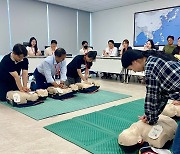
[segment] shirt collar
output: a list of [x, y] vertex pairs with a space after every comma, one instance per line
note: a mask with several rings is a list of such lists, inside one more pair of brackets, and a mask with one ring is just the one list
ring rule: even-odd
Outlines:
[[12, 52], [10, 55], [11, 60], [14, 61], [15, 65], [16, 64], [23, 61], [23, 58], [22, 60], [17, 62], [17, 60], [16, 62], [14, 58], [13, 57]]
[[55, 59], [55, 55], [53, 55], [53, 61], [54, 65], [57, 65], [57, 63]]

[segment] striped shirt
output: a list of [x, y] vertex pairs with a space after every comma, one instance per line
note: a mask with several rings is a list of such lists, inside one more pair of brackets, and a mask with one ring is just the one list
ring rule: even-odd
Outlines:
[[145, 107], [144, 105], [145, 110], [145, 114], [147, 117], [148, 123], [152, 125], [153, 124], [157, 123], [158, 119], [158, 115], [162, 112], [164, 108], [167, 103], [168, 99], [176, 100], [180, 100], [180, 61], [177, 62], [173, 61], [164, 61], [163, 59], [151, 56], [149, 56], [146, 61], [145, 68], [146, 88], [146, 92]]

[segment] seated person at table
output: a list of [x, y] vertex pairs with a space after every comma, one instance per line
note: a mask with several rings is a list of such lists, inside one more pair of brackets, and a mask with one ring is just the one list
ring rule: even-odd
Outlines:
[[[129, 42], [126, 38], [125, 40], [123, 40], [121, 49], [120, 50], [120, 56], [121, 58], [123, 54], [127, 51], [132, 49], [133, 48], [129, 46]], [[124, 74], [124, 78], [123, 82], [128, 82], [128, 79], [129, 75], [128, 77], [129, 70], [124, 68], [123, 68], [121, 72], [120, 73], [120, 74]], [[122, 77], [121, 75], [120, 77]]]
[[116, 47], [114, 47], [114, 41], [113, 40], [109, 40], [108, 43], [108, 47], [104, 50], [103, 51], [103, 56], [106, 57], [114, 56], [115, 58], [118, 54], [118, 51]]
[[[75, 57], [74, 58], [67, 66], [67, 82], [66, 84], [68, 85], [78, 83], [82, 82], [80, 81], [82, 80], [86, 82], [88, 82], [89, 70], [91, 68], [93, 60], [95, 60], [97, 53], [96, 51], [89, 51], [87, 54], [83, 55], [79, 55]], [[85, 71], [85, 75], [82, 74], [83, 71]]]
[[169, 36], [167, 37], [168, 45], [165, 45], [163, 49], [164, 52], [168, 54], [171, 54], [175, 48], [174, 43], [173, 45], [174, 40], [174, 36]]
[[90, 51], [92, 51], [92, 47], [91, 49], [88, 45], [88, 42], [87, 41], [83, 41], [82, 44], [82, 49], [80, 49], [80, 55], [84, 55]]
[[122, 56], [125, 51], [132, 49], [133, 48], [129, 46], [129, 42], [126, 38], [125, 40], [123, 40], [122, 46], [120, 50], [120, 58]]
[[[27, 88], [28, 76], [28, 59], [24, 57], [28, 56], [27, 55], [27, 51], [26, 48], [22, 45], [21, 44], [17, 44], [13, 47], [13, 51], [7, 55], [4, 56], [0, 63], [0, 73], [1, 71], [0, 80], [0, 99], [1, 101], [5, 101], [7, 92], [13, 90], [18, 90], [22, 92], [28, 92], [29, 90], [29, 88]], [[21, 82], [20, 76], [21, 72], [22, 70], [22, 79], [23, 85]]]
[[144, 46], [144, 50], [146, 51], [147, 50], [156, 50], [153, 40], [151, 40], [149, 39]]
[[54, 53], [57, 48], [57, 41], [56, 40], [52, 40], [51, 42], [51, 46], [45, 49], [45, 56], [49, 56], [54, 55]]
[[26, 48], [28, 52], [28, 55], [31, 56], [41, 56], [41, 52], [38, 48], [37, 45], [37, 41], [35, 37], [31, 37], [29, 43], [29, 44]]
[[[49, 56], [38, 66], [37, 67], [34, 72], [34, 76], [36, 81], [36, 89], [46, 89], [51, 86], [58, 87], [64, 88], [64, 83], [67, 78], [66, 75], [66, 70], [67, 72], [66, 65], [66, 60], [65, 62], [66, 55], [66, 51], [62, 48], [57, 48], [59, 49], [56, 49], [54, 54], [55, 55]], [[57, 71], [60, 72], [60, 84], [56, 83], [54, 77], [57, 73]], [[60, 71], [59, 69], [60, 67]]]
[[175, 55], [180, 55], [180, 36], [178, 39], [178, 43], [176, 47], [173, 51], [172, 54]]

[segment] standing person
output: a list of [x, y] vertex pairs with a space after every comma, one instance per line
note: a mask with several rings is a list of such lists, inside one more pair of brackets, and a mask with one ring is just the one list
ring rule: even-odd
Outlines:
[[93, 49], [88, 46], [88, 42], [86, 41], [82, 41], [82, 49], [80, 49], [80, 55], [84, 55], [90, 51], [93, 51], [91, 50]]
[[45, 49], [45, 56], [49, 56], [53, 55], [55, 51], [57, 48], [57, 41], [55, 40], [51, 40], [51, 46]]
[[[97, 52], [95, 51], [90, 51], [84, 55], [79, 55], [75, 57], [74, 58], [67, 66], [67, 85], [78, 83], [82, 82], [80, 81], [83, 80], [84, 82], [88, 82], [89, 70], [93, 64], [92, 62], [96, 59]], [[82, 72], [84, 72], [85, 70], [85, 75], [82, 74]]]
[[[28, 92], [29, 90], [28, 86], [27, 88], [28, 76], [28, 59], [24, 57], [28, 56], [27, 55], [27, 51], [26, 49], [23, 45], [19, 44], [15, 44], [17, 45], [14, 45], [13, 50], [12, 52], [4, 56], [0, 63], [0, 72], [2, 72], [0, 76], [0, 99], [1, 101], [5, 101], [7, 92], [13, 90], [18, 90], [22, 92]], [[22, 70], [22, 84], [20, 75]]]
[[29, 41], [29, 45], [25, 48], [28, 50], [28, 55], [31, 56], [41, 56], [41, 52], [38, 48], [37, 45], [37, 41], [35, 37], [31, 37]]
[[114, 41], [113, 40], [109, 40], [108, 43], [108, 47], [104, 50], [103, 51], [103, 56], [106, 57], [114, 56], [115, 58], [118, 54], [118, 50], [115, 46], [114, 48]]
[[173, 99], [175, 104], [179, 103], [180, 105], [180, 61], [177, 61], [174, 57], [158, 51], [144, 51], [134, 50], [130, 50], [126, 52], [125, 52], [123, 56], [122, 57], [122, 64], [124, 68], [127, 68], [136, 72], [146, 71], [145, 72], [146, 88], [145, 109], [145, 113], [143, 116], [139, 117], [139, 119], [151, 125], [156, 124], [156, 122], [157, 124], [159, 113], [160, 115], [164, 108], [167, 103], [168, 99]]
[[156, 50], [153, 40], [149, 39], [144, 46], [144, 50], [146, 51], [147, 50]]
[[[66, 62], [65, 60], [66, 56], [66, 52], [63, 48], [59, 48], [57, 50], [56, 48], [54, 55], [50, 56], [49, 56], [38, 66], [37, 67], [34, 72], [34, 76], [36, 81], [36, 89], [46, 89], [50, 86], [58, 87], [63, 88], [64, 88], [64, 83], [66, 80], [67, 79], [66, 74], [67, 71], [66, 66]], [[59, 85], [55, 80], [54, 77], [57, 73], [58, 70], [59, 72], [59, 69], [56, 68], [60, 68], [60, 83]]]
[[167, 38], [168, 44], [164, 46], [163, 51], [168, 54], [171, 54], [175, 48], [175, 45], [173, 44], [174, 42], [174, 36], [168, 36]]
[[122, 57], [123, 53], [128, 50], [131, 50], [133, 48], [129, 46], [129, 42], [126, 38], [125, 40], [123, 40], [121, 49], [120, 50], [120, 57]]

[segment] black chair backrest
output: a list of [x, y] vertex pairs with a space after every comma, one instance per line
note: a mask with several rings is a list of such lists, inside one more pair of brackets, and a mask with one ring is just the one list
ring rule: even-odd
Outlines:
[[49, 47], [51, 46], [45, 46], [45, 49]]
[[159, 46], [157, 45], [155, 45], [155, 50], [159, 50]]
[[119, 48], [121, 44], [122, 43], [114, 43], [114, 47], [117, 47], [118, 51], [119, 49]]
[[29, 42], [23, 42], [23, 44], [25, 47], [29, 46]]

